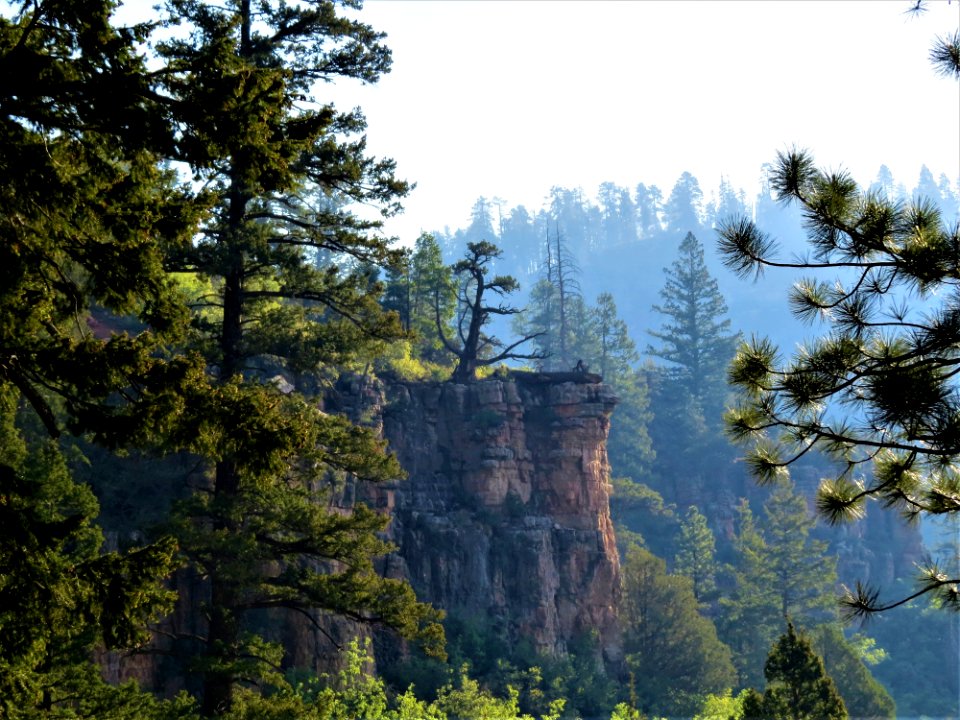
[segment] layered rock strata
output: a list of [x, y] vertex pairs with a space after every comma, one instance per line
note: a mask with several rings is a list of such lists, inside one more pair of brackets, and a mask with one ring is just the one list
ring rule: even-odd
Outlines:
[[559, 654], [584, 633], [595, 634], [608, 661], [620, 656], [615, 608], [619, 586], [619, 565], [609, 507], [610, 484], [606, 448], [609, 419], [616, 401], [610, 390], [590, 376], [578, 377], [518, 374], [508, 379], [489, 379], [466, 385], [446, 383], [388, 383], [381, 430], [409, 477], [393, 485], [376, 489], [371, 499], [393, 517], [389, 532], [399, 551], [389, 560], [387, 572], [408, 578], [420, 598], [457, 615], [483, 620], [512, 641], [525, 640], [541, 651]]

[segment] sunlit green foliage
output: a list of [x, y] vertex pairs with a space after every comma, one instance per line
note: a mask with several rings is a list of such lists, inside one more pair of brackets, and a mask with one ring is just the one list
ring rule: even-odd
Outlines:
[[817, 656], [808, 638], [795, 630], [793, 624], [789, 623], [787, 629], [771, 650], [764, 668], [767, 685], [762, 695], [754, 690], [747, 691], [743, 701], [743, 717], [748, 718], [763, 718], [771, 720], [846, 720], [848, 713], [834, 683], [825, 670], [821, 658]]
[[700, 710], [693, 716], [693, 720], [738, 720], [743, 717], [743, 702], [747, 691], [743, 691], [735, 696], [728, 690], [722, 693], [707, 695]]
[[622, 569], [623, 589], [621, 616], [624, 627], [624, 647], [641, 709], [649, 712], [674, 716], [692, 714], [700, 705], [707, 694], [721, 692], [733, 686], [736, 681], [729, 648], [719, 641], [712, 621], [700, 615], [689, 578], [666, 574], [666, 563], [643, 548], [635, 546], [628, 550]]
[[444, 265], [440, 246], [433, 235], [424, 233], [417, 239], [412, 252], [400, 268], [389, 268], [383, 304], [386, 309], [398, 312], [403, 329], [412, 334], [411, 342], [417, 358], [430, 364], [442, 364], [450, 360], [440, 338], [437, 328], [438, 322], [447, 336], [451, 334], [450, 323], [454, 316], [456, 301], [456, 288], [450, 268]]
[[[730, 377], [743, 391], [739, 405], [727, 417], [736, 439], [753, 445], [748, 461], [759, 479], [772, 478], [815, 448], [841, 461], [841, 471], [819, 488], [818, 508], [831, 523], [863, 516], [865, 499], [874, 498], [910, 517], [958, 512], [955, 460], [960, 452], [959, 409], [954, 376], [960, 327], [955, 285], [960, 273], [960, 229], [949, 224], [932, 201], [922, 197], [905, 204], [879, 193], [861, 190], [847, 173], [821, 171], [807, 151], [791, 150], [779, 154], [769, 182], [781, 202], [798, 204], [803, 214], [812, 254], [809, 260], [779, 259], [775, 242], [747, 218], [731, 219], [720, 228], [720, 247], [728, 267], [745, 276], [769, 268], [803, 269], [815, 275], [794, 285], [790, 300], [795, 316], [825, 325], [825, 332], [790, 358], [781, 358], [771, 344], [760, 339], [740, 348]], [[944, 607], [958, 608], [957, 579], [931, 566], [918, 591], [933, 594]], [[859, 586], [846, 600], [853, 613], [869, 612], [884, 606], [874, 589]], [[835, 275], [836, 279], [822, 279], [824, 273]]]
[[[867, 667], [867, 663], [859, 653], [866, 645], [872, 648], [871, 639], [861, 636], [859, 648], [844, 636], [842, 629], [837, 624], [825, 624], [810, 630], [809, 637], [815, 651], [822, 658], [826, 671], [833, 680], [851, 717], [858, 718], [897, 718], [896, 706], [888, 691], [878, 682]], [[867, 655], [879, 663], [882, 650], [869, 649]]]

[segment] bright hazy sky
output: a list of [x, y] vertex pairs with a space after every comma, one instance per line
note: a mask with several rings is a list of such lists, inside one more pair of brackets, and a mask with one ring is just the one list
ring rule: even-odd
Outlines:
[[695, 174], [708, 200], [723, 174], [754, 198], [763, 164], [792, 144], [810, 148], [821, 167], [848, 169], [860, 183], [872, 182], [882, 162], [890, 166], [896, 180], [913, 189], [923, 163], [938, 177], [945, 172], [955, 184], [960, 178], [960, 83], [935, 75], [927, 56], [933, 39], [960, 26], [960, 0], [930, 2], [928, 12], [910, 17], [904, 0], [735, 1], [436, 0], [368, 0], [358, 16], [385, 33], [394, 58], [393, 70], [374, 86], [340, 85], [319, 88], [342, 107], [360, 105], [367, 116], [369, 150], [397, 160], [399, 176], [418, 183], [401, 218], [390, 222], [388, 230], [410, 243], [421, 230], [465, 226], [473, 202], [481, 195], [538, 210], [551, 186], [581, 187], [591, 199], [604, 180], [634, 188], [638, 182], [658, 185], [666, 196], [683, 170]]

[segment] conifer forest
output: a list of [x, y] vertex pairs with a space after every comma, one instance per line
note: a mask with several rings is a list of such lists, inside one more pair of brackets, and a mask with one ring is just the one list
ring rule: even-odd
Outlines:
[[[461, 225], [437, 224], [413, 237], [392, 237], [387, 228], [419, 190], [401, 165], [370, 150], [377, 127], [327, 96], [340, 83], [377, 86], [400, 60], [358, 0], [169, 0], [130, 21], [116, 0], [11, 0], [0, 5], [0, 661], [0, 718], [122, 720], [554, 720], [958, 718], [960, 708], [960, 157], [944, 172], [895, 177], [878, 146], [874, 181], [862, 184], [801, 146], [771, 147], [758, 193], [679, 170], [672, 185], [656, 186], [639, 166], [631, 183], [545, 188], [536, 208], [484, 195], [463, 209]], [[960, 19], [943, 34], [930, 33], [926, 72], [941, 76], [945, 95], [960, 89]], [[922, 16], [936, 0], [924, 0], [892, 7]]]

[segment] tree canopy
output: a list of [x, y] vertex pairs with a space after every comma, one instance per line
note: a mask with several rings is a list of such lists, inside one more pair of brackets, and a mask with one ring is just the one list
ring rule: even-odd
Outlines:
[[[792, 463], [817, 449], [841, 461], [839, 472], [820, 486], [817, 505], [831, 523], [864, 515], [867, 500], [873, 497], [911, 517], [960, 512], [954, 463], [960, 451], [960, 400], [954, 384], [960, 344], [960, 227], [948, 225], [937, 207], [921, 197], [905, 205], [860, 189], [847, 173], [818, 171], [809, 152], [794, 150], [780, 154], [770, 180], [781, 202], [801, 205], [812, 253], [808, 259], [779, 259], [774, 240], [746, 218], [730, 221], [720, 228], [720, 247], [728, 266], [745, 276], [769, 268], [801, 269], [814, 274], [834, 273], [833, 283], [813, 275], [796, 283], [790, 297], [794, 313], [803, 320], [824, 322], [827, 331], [786, 360], [771, 342], [757, 337], [740, 348], [729, 374], [741, 393], [740, 402], [727, 418], [734, 438], [752, 444], [747, 459], [758, 480], [770, 481], [783, 475]], [[960, 610], [957, 581], [934, 566], [926, 568], [919, 593], [931, 593], [946, 605]], [[860, 586], [848, 599], [848, 606], [859, 613], [892, 605], [878, 601], [877, 590]]]
[[510, 316], [519, 313], [520, 309], [498, 302], [492, 305], [490, 295], [502, 298], [519, 288], [516, 279], [508, 275], [490, 276], [491, 263], [502, 254], [500, 249], [486, 241], [468, 243], [465, 257], [452, 266], [452, 271], [459, 279], [457, 299], [458, 304], [454, 322], [456, 337], [450, 340], [444, 332], [439, 301], [435, 299], [436, 327], [444, 346], [458, 359], [452, 378], [456, 382], [467, 382], [475, 379], [477, 368], [510, 359], [537, 359], [543, 356], [539, 352], [521, 353], [515, 349], [533, 337], [529, 335], [507, 345], [494, 336], [488, 334], [483, 330], [495, 316]]
[[762, 695], [753, 690], [744, 697], [743, 710], [744, 718], [772, 720], [846, 720], [848, 714], [842, 698], [832, 680], [826, 672], [821, 659], [815, 652], [808, 638], [789, 623], [787, 629], [770, 651], [764, 670], [768, 685]]
[[622, 572], [623, 596], [621, 615], [624, 626], [624, 644], [628, 664], [633, 672], [642, 710], [672, 715], [691, 714], [707, 694], [720, 692], [733, 686], [735, 674], [728, 648], [719, 640], [712, 622], [699, 614], [692, 581], [686, 577], [666, 574], [666, 563], [641, 546], [633, 545], [627, 551]]
[[[102, 636], [109, 647], [141, 641], [143, 626], [169, 598], [156, 584], [173, 569], [175, 548], [208, 584], [208, 595], [198, 607], [200, 652], [193, 666], [203, 678], [203, 713], [210, 716], [229, 712], [238, 679], [255, 680], [278, 659], [276, 651], [251, 634], [246, 615], [262, 610], [327, 611], [390, 626], [442, 653], [438, 612], [416, 601], [407, 583], [379, 576], [372, 562], [391, 548], [378, 537], [388, 518], [362, 505], [339, 500], [346, 481], [396, 479], [403, 473], [372, 432], [272, 383], [262, 370], [322, 373], [366, 357], [400, 333], [396, 315], [382, 311], [372, 266], [392, 267], [402, 255], [378, 231], [380, 220], [361, 219], [349, 209], [350, 202], [377, 206], [385, 216], [397, 211], [408, 185], [394, 176], [394, 163], [367, 156], [360, 112], [340, 112], [313, 97], [316, 81], [347, 77], [373, 83], [391, 64], [380, 34], [343, 13], [335, 2], [307, 6], [245, 0], [219, 5], [191, 0], [168, 1], [157, 23], [122, 29], [111, 24], [115, 2], [26, 3], [0, 22], [0, 71], [7, 81], [3, 94], [4, 212], [0, 305], [0, 395], [22, 398], [52, 438], [66, 427], [113, 447], [145, 446], [160, 453], [191, 452], [209, 470], [165, 528], [175, 534], [135, 553], [103, 555], [88, 525], [97, 508], [52, 462], [35, 463], [48, 477], [34, 479], [3, 447], [3, 505], [23, 514], [24, 532], [35, 538], [26, 562], [11, 562], [24, 578], [43, 564], [53, 596], [48, 621], [73, 608], [84, 629], [62, 646], [66, 663]], [[188, 332], [189, 301], [173, 277], [199, 278], [205, 293], [192, 298], [194, 311]], [[139, 53], [150, 38], [153, 70]], [[77, 594], [64, 601], [60, 576]], [[63, 511], [49, 502], [54, 491], [62, 494]], [[31, 599], [11, 582], [3, 590]], [[129, 615], [128, 628], [110, 613]], [[101, 308], [107, 324], [88, 313]], [[72, 633], [69, 622], [52, 631]], [[149, 35], [163, 25], [163, 39]]]

